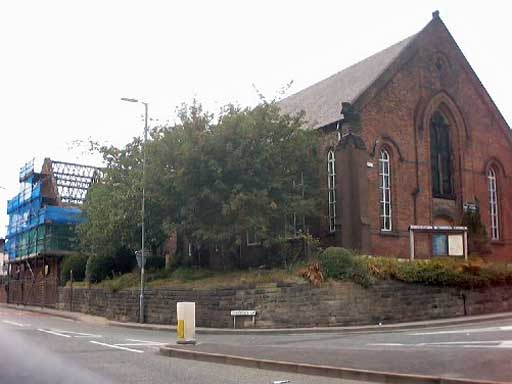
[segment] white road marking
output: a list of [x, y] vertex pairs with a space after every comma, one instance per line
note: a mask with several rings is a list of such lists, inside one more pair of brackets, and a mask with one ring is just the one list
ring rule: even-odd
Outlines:
[[91, 340], [88, 342], [95, 344], [104, 346], [116, 349], [118, 349], [132, 352], [139, 353], [144, 353], [144, 351], [135, 349], [128, 348], [121, 346], [104, 343], [96, 341]]
[[450, 334], [454, 334], [467, 333], [465, 334], [476, 333], [494, 332], [505, 331], [512, 331], [512, 326], [504, 326], [500, 327], [480, 328], [468, 329], [454, 330], [442, 331], [424, 332], [410, 333], [409, 335], [415, 336], [424, 335], [435, 335]]
[[53, 331], [64, 334], [68, 334], [72, 337], [76, 337], [77, 338], [81, 337], [100, 338], [103, 336], [101, 335], [93, 334], [83, 333], [71, 331], [60, 330], [56, 329], [52, 329], [52, 331]]
[[123, 343], [115, 344], [113, 345], [120, 346], [161, 346], [166, 344], [167, 343], [162, 343], [156, 342], [154, 343]]
[[29, 324], [24, 324], [13, 321], [6, 320], [2, 320], [3, 323], [12, 325], [20, 327], [26, 327], [31, 325]]
[[57, 329], [51, 329], [47, 330], [43, 329], [38, 329], [38, 331], [44, 332], [55, 335], [64, 337], [87, 338], [100, 338], [103, 336], [99, 335], [91, 334], [77, 332], [61, 330]]
[[63, 337], [69, 338], [72, 336], [65, 334], [64, 334], [50, 330], [40, 329], [37, 330], [43, 332], [50, 334]]
[[453, 346], [467, 348], [487, 348], [512, 349], [512, 340], [494, 340], [492, 341], [469, 341], [447, 342], [440, 342], [422, 343], [412, 344], [390, 343], [378, 343], [366, 344], [369, 346], [391, 346], [414, 347], [420, 347], [431, 346], [436, 347]]
[[161, 346], [167, 344], [167, 343], [152, 341], [133, 339], [127, 339], [125, 340], [133, 342], [131, 343], [117, 343], [113, 345], [120, 346]]

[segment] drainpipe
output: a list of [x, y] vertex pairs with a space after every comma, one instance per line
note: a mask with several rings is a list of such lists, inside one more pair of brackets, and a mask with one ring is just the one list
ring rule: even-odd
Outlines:
[[413, 202], [413, 214], [414, 224], [416, 225], [418, 224], [417, 217], [418, 217], [417, 212], [417, 199], [420, 192], [419, 177], [419, 163], [418, 154], [417, 131], [417, 127], [415, 123], [414, 128], [414, 143], [415, 155], [416, 187], [414, 191], [412, 192]]

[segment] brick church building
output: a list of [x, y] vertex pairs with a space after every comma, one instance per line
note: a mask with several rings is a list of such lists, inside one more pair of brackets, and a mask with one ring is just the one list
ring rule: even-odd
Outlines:
[[[327, 243], [361, 250], [376, 255], [410, 257], [410, 225], [450, 227], [460, 225], [465, 208], [477, 209], [488, 234], [490, 253], [484, 257], [495, 260], [512, 260], [512, 136], [510, 128], [437, 13], [433, 12], [433, 19], [418, 33], [281, 101], [279, 106], [287, 113], [305, 112], [308, 128], [319, 130], [323, 135], [322, 153], [325, 163], [322, 187], [325, 198], [325, 219], [320, 232]], [[429, 257], [443, 253], [430, 235], [418, 248], [418, 257]]]

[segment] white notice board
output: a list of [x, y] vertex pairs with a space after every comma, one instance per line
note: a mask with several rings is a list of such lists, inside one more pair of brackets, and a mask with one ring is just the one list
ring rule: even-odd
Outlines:
[[463, 235], [462, 233], [460, 234], [452, 234], [448, 235], [448, 255], [453, 256], [464, 256], [464, 242]]

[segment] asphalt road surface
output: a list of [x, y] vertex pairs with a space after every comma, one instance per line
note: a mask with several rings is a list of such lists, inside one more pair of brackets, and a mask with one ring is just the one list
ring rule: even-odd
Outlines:
[[[161, 345], [175, 342], [175, 334], [170, 332], [133, 329], [69, 320], [46, 315], [0, 307], [0, 382], [5, 384], [46, 383], [218, 383], [270, 383], [281, 380], [290, 380], [290, 384], [307, 383], [328, 384], [353, 382], [186, 360], [165, 357], [156, 353]], [[469, 324], [396, 331], [376, 332], [285, 335], [197, 335], [200, 349], [263, 358], [383, 371], [460, 378], [469, 378], [512, 382], [512, 319]]]
[[321, 384], [350, 383], [354, 382], [232, 366], [170, 358], [157, 354], [159, 345], [175, 342], [175, 334], [161, 331], [137, 330], [80, 322], [29, 312], [15, 310], [2, 307], [0, 313], [0, 384], [18, 384], [75, 383], [79, 384], [130, 383], [167, 383], [193, 384], [197, 383], [220, 384], [240, 383], [255, 384], [270, 384], [276, 381], [289, 380], [290, 384], [309, 383]]

